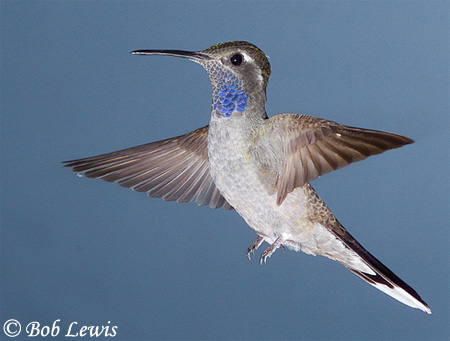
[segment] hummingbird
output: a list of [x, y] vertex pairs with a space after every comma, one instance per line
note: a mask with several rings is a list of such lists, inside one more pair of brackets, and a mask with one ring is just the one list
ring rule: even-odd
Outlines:
[[412, 143], [411, 139], [397, 134], [342, 125], [330, 120], [292, 113], [283, 113], [269, 117], [265, 111], [266, 92], [271, 69], [267, 56], [254, 44], [243, 41], [218, 43], [202, 51], [162, 50], [135, 50], [131, 54], [170, 56], [185, 58], [201, 65], [208, 73], [212, 86], [212, 99], [210, 124], [183, 135], [106, 154], [64, 162], [65, 166], [89, 178], [97, 178], [145, 193], [149, 196], [182, 203], [196, 201], [198, 205], [235, 210], [258, 235], [247, 251], [248, 258], [265, 242], [270, 245], [261, 253], [260, 264], [264, 263], [279, 248], [300, 251], [312, 255], [321, 255], [338, 262], [371, 285], [407, 305], [431, 314], [430, 308], [413, 289], [373, 256], [343, 227], [311, 186], [310, 182], [318, 177], [374, 155]]

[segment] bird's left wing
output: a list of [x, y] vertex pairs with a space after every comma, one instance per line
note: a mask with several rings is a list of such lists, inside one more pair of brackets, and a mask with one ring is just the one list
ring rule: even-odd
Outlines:
[[111, 182], [115, 182], [124, 187], [131, 188], [136, 191], [145, 192], [151, 197], [162, 198], [167, 201], [188, 202], [194, 200], [201, 206], [209, 206], [213, 208], [223, 207], [227, 209], [233, 209], [219, 192], [209, 172], [209, 164], [207, 150], [207, 143], [208, 125], [190, 133], [173, 138], [88, 158], [63, 162], [66, 167], [71, 167], [74, 172], [83, 172], [86, 177], [97, 178]]
[[292, 114], [279, 114], [268, 119], [255, 134], [254, 151], [258, 160], [267, 167], [271, 167], [276, 176], [277, 203], [281, 204], [287, 195], [296, 188], [302, 186], [306, 183], [332, 171], [346, 166], [351, 163], [362, 160], [370, 156], [415, 142], [406, 137], [392, 133], [345, 126], [332, 121], [304, 115]]

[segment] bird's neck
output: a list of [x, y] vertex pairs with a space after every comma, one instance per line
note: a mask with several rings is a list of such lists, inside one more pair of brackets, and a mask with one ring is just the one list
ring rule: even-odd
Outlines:
[[211, 78], [213, 88], [212, 95], [212, 115], [220, 119], [233, 119], [239, 116], [247, 116], [248, 119], [257, 121], [261, 119], [266, 119], [267, 117], [265, 110], [266, 95], [265, 88], [262, 84], [244, 82], [233, 75], [229, 75], [229, 76], [218, 79]]

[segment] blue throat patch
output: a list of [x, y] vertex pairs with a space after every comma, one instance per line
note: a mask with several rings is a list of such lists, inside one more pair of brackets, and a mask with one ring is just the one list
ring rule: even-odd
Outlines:
[[244, 111], [247, 105], [248, 94], [244, 93], [242, 88], [238, 85], [234, 83], [222, 83], [219, 87], [217, 101], [214, 106], [214, 109], [218, 110], [221, 116], [226, 117], [230, 117], [235, 109], [240, 112]]

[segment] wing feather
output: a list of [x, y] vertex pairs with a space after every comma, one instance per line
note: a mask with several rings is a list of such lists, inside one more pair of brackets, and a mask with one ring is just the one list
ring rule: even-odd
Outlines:
[[[327, 120], [304, 115], [290, 114], [281, 114], [268, 119], [256, 133], [257, 138], [255, 142], [255, 154], [261, 163], [270, 168], [278, 175], [275, 185], [277, 192], [277, 203], [281, 204], [287, 195], [296, 188], [323, 175], [374, 155], [412, 143], [414, 141], [404, 136], [391, 133], [346, 126]], [[267, 155], [273, 156], [269, 161]], [[276, 139], [277, 143], [273, 143]]]
[[115, 182], [124, 187], [130, 188], [136, 191], [145, 192], [151, 197], [162, 198], [167, 201], [188, 202], [195, 200], [199, 205], [214, 208], [223, 207], [227, 209], [233, 209], [221, 195], [210, 176], [207, 149], [207, 143], [208, 125], [185, 135], [97, 156], [64, 162], [65, 167], [71, 167], [74, 172], [83, 172], [86, 177], [97, 178], [110, 182]]

